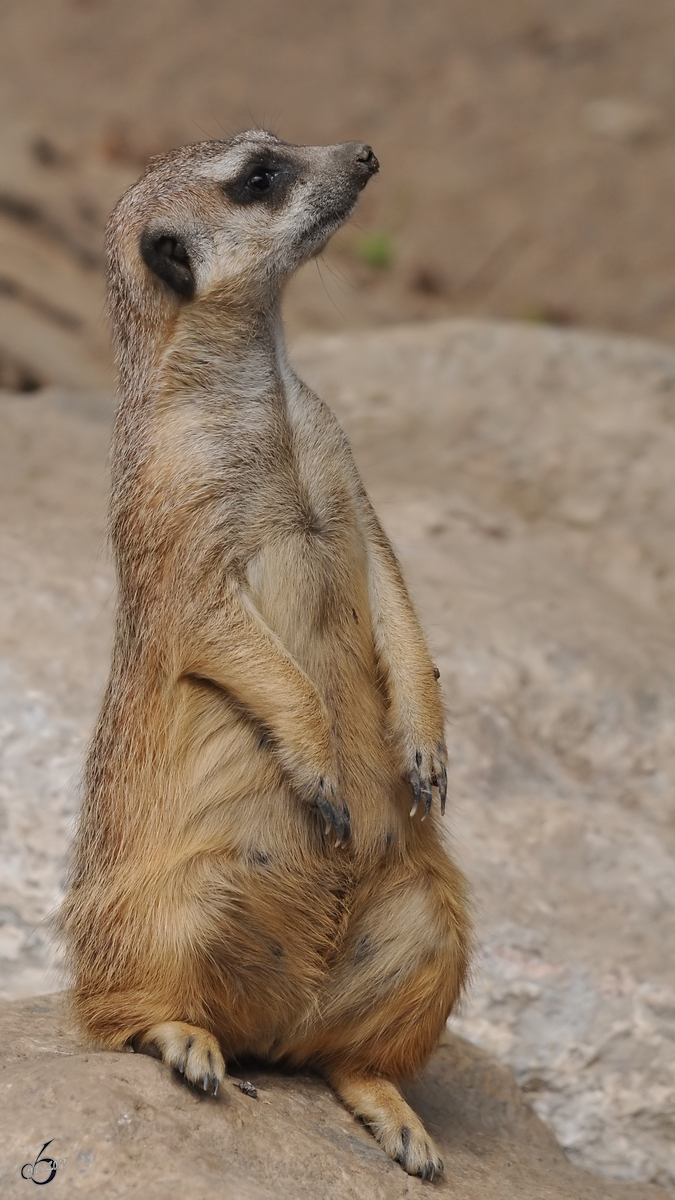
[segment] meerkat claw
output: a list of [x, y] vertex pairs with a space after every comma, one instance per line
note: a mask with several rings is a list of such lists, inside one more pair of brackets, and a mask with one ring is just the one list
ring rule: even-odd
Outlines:
[[225, 1077], [226, 1069], [220, 1047], [214, 1035], [204, 1029], [181, 1022], [168, 1022], [158, 1024], [131, 1041], [135, 1051], [160, 1058], [170, 1067], [181, 1074], [187, 1083], [217, 1096], [220, 1080]]
[[444, 745], [439, 742], [434, 753], [424, 753], [418, 749], [415, 754], [415, 764], [406, 777], [411, 786], [414, 798], [410, 816], [414, 817], [422, 800], [424, 801], [421, 819], [423, 822], [431, 811], [433, 802], [433, 788], [437, 789], [439, 799], [441, 815], [445, 813], [447, 794], [447, 770], [445, 762], [446, 751]]
[[409, 814], [411, 818], [415, 816], [421, 799], [421, 784], [419, 771], [414, 767], [409, 776], [409, 780], [413, 793], [414, 800]]
[[342, 800], [339, 807], [329, 800], [321, 788], [314, 802], [316, 807], [325, 821], [325, 833], [327, 837], [334, 831], [337, 839], [336, 846], [342, 845], [349, 840], [351, 833], [350, 815], [346, 804]]

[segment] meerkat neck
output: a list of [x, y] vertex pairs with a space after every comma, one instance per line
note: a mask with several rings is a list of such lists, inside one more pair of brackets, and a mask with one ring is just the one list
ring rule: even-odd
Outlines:
[[[278, 401], [282, 398], [284, 381], [291, 378], [279, 299], [260, 309], [235, 309], [217, 295], [187, 307], [178, 315], [164, 349], [158, 353], [148, 330], [136, 329], [140, 347], [122, 347], [120, 367], [120, 387], [123, 405], [133, 407], [152, 405], [153, 398], [170, 393], [213, 401], [222, 397], [236, 403]], [[132, 361], [125, 364], [128, 355]]]
[[178, 384], [180, 372], [189, 383], [192, 394], [199, 392], [206, 397], [222, 396], [239, 403], [269, 401], [280, 397], [280, 385], [286, 371], [286, 352], [283, 325], [278, 302], [260, 311], [250, 311], [236, 315], [217, 304], [205, 304], [187, 314], [175, 336], [171, 349], [171, 376]]

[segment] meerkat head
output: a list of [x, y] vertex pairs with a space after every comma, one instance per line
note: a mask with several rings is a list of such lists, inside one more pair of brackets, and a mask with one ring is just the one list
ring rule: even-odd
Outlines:
[[290, 145], [263, 131], [248, 131], [229, 140], [201, 142], [152, 159], [144, 175], [126, 192], [109, 221], [107, 241], [113, 323], [133, 317], [133, 310], [151, 312], [156, 324], [163, 316], [175, 319], [177, 309], [218, 295], [247, 307], [264, 304], [302, 263], [317, 253], [352, 212], [362, 189], [380, 166], [370, 146], [355, 142], [315, 147]]

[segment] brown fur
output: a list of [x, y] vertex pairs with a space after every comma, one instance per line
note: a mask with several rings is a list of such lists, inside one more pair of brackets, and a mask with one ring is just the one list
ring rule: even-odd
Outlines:
[[[286, 359], [278, 308], [283, 281], [346, 219], [377, 161], [358, 145], [310, 148], [289, 146], [256, 131], [229, 141], [198, 144], [157, 159], [122, 199], [108, 225], [109, 289], [122, 392], [113, 442], [111, 528], [120, 585], [110, 681], [88, 758], [84, 799], [63, 923], [74, 973], [73, 1004], [80, 1026], [103, 1046], [151, 1050], [205, 1086], [218, 1086], [228, 1058], [246, 1054], [318, 1068], [406, 1170], [429, 1177], [443, 1168], [432, 1142], [395, 1087], [397, 1080], [418, 1070], [433, 1048], [465, 979], [468, 932], [464, 881], [443, 847], [435, 811], [411, 815], [411, 779], [428, 802], [433, 785], [444, 789], [445, 753], [440, 686], [393, 553], [365, 494], [344, 436], [331, 411], [295, 377]], [[195, 291], [186, 298], [150, 270], [138, 249], [145, 229], [158, 253], [189, 264]], [[258, 163], [268, 170], [271, 199], [234, 193]]]

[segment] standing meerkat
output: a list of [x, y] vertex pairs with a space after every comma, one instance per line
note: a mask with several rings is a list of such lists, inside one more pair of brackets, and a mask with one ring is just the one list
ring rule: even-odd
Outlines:
[[119, 583], [113, 666], [86, 768], [83, 804], [63, 922], [73, 973], [72, 999], [79, 1024], [98, 1044], [153, 1052], [194, 1082], [216, 1092], [228, 1059], [246, 1056], [319, 1070], [350, 1109], [367, 1123], [387, 1153], [411, 1173], [430, 1179], [443, 1168], [437, 1149], [399, 1090], [397, 1081], [418, 1071], [432, 1050], [466, 978], [468, 927], [464, 880], [443, 847], [435, 809], [445, 807], [446, 775], [443, 710], [437, 676], [393, 552], [365, 493], [344, 435], [331, 411], [295, 376], [286, 358], [279, 301], [284, 282], [346, 221], [378, 163], [369, 146], [296, 147], [254, 130], [227, 141], [205, 141], [154, 159], [112, 214], [107, 233], [109, 294], [121, 392], [112, 450], [111, 530]]

